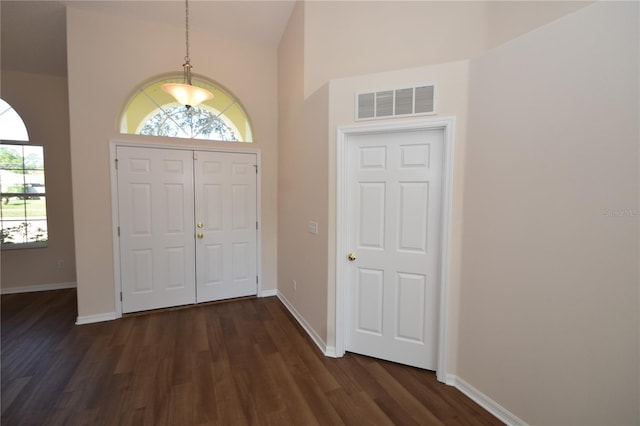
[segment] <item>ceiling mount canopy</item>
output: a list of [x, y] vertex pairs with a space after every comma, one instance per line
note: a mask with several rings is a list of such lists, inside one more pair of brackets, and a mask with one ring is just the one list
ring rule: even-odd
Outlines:
[[213, 94], [209, 91], [203, 88], [192, 85], [191, 78], [191, 68], [189, 52], [189, 9], [188, 0], [185, 0], [185, 30], [186, 54], [184, 58], [185, 62], [183, 65], [183, 83], [167, 83], [162, 86], [162, 90], [168, 93], [176, 99], [180, 104], [185, 105], [187, 109], [197, 105], [209, 99], [213, 98]]

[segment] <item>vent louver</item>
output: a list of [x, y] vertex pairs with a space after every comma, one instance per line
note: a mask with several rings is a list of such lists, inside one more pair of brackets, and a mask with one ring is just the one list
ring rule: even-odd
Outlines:
[[371, 118], [375, 117], [375, 93], [365, 93], [367, 94], [362, 94], [358, 96], [358, 114], [359, 118]]
[[435, 114], [435, 94], [434, 85], [425, 85], [416, 87], [363, 93], [356, 94], [356, 120], [366, 120], [380, 118], [386, 118], [400, 116], [407, 116], [429, 114]]

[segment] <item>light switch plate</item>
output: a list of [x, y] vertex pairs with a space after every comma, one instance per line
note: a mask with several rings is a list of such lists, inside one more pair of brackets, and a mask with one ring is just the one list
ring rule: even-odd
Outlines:
[[308, 232], [312, 234], [317, 235], [318, 233], [318, 223], [313, 221], [309, 221], [308, 224]]

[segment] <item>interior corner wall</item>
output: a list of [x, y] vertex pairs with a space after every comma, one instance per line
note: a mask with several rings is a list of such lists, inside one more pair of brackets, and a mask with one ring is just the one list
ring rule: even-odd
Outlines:
[[486, 16], [487, 32], [486, 38], [487, 48], [492, 48], [535, 29], [543, 24], [551, 22], [567, 14], [594, 3], [594, 1], [564, 0], [547, 1], [529, 0], [520, 0], [518, 1], [491, 1], [487, 2]]
[[[327, 244], [328, 238], [327, 215], [327, 188], [328, 90], [326, 86], [306, 98], [304, 91], [304, 47], [305, 41], [304, 14], [308, 3], [297, 2], [279, 47], [278, 57], [279, 63], [278, 105], [279, 121], [278, 166], [278, 292], [308, 325], [317, 342], [326, 342], [327, 326]], [[308, 221], [318, 223], [318, 234], [308, 232]]]
[[305, 92], [308, 96], [328, 81], [334, 79], [429, 65], [467, 59], [478, 55], [486, 49], [486, 14], [487, 2], [466, 1], [307, 1], [305, 14]]
[[639, 184], [639, 6], [637, 2], [598, 2], [508, 43], [471, 62], [469, 122], [466, 157], [458, 376], [527, 423], [539, 425], [640, 425], [639, 321]]
[[[131, 92], [148, 79], [167, 72], [181, 73], [181, 54], [184, 50], [184, 29], [164, 23], [139, 20], [117, 14], [118, 2], [113, 2], [113, 13], [87, 11], [67, 6], [67, 29], [71, 147], [78, 295], [78, 314], [82, 317], [112, 315], [115, 311], [115, 294], [109, 151], [110, 140], [129, 140], [131, 136], [117, 134], [119, 114]], [[236, 149], [260, 149], [262, 154], [261, 180], [262, 184], [262, 290], [276, 289], [277, 265], [277, 107], [277, 49], [227, 39], [212, 28], [210, 32], [190, 32], [191, 51], [198, 73], [220, 83], [240, 100], [251, 119], [255, 143], [251, 144], [233, 144]], [[187, 143], [192, 146], [216, 146], [216, 143], [191, 140]], [[192, 7], [192, 13], [198, 13], [197, 1]], [[181, 6], [176, 2], [176, 13], [182, 13]], [[218, 146], [229, 148], [229, 143], [218, 143]]]
[[[76, 282], [73, 225], [72, 198], [70, 188], [71, 184], [67, 80], [63, 77], [4, 70], [0, 82], [3, 97], [18, 113], [25, 122], [31, 144], [44, 145], [48, 236], [47, 248], [3, 250], [1, 256], [1, 285], [3, 291], [14, 291], [31, 286], [63, 285], [69, 286]], [[61, 268], [59, 261], [64, 261]]]
[[[301, 121], [296, 125], [297, 131], [280, 140], [280, 147], [279, 241], [284, 240], [279, 246], [279, 292], [294, 308], [308, 325], [315, 338], [326, 345], [327, 335], [328, 242], [330, 230], [328, 226], [328, 188], [327, 184], [328, 162], [327, 143], [328, 137], [328, 87], [324, 86], [302, 102], [297, 119]], [[309, 222], [317, 223], [317, 234], [309, 231]]]

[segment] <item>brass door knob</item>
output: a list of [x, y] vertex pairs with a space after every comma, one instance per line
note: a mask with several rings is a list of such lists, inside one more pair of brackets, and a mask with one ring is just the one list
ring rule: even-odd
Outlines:
[[203, 228], [203, 226], [204, 226], [202, 222], [198, 222], [197, 225], [198, 228]]
[[349, 253], [347, 257], [349, 261], [354, 261], [356, 260], [356, 256], [355, 253], [351, 252], [352, 253]]
[[202, 234], [204, 233], [197, 233], [197, 235], [196, 235], [198, 239], [202, 239], [204, 235]]

